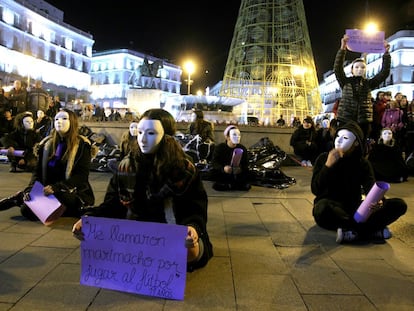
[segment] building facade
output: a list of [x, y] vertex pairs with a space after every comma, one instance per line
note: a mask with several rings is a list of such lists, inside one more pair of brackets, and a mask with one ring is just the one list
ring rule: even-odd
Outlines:
[[90, 91], [90, 72], [92, 58], [93, 36], [85, 32], [63, 22], [63, 12], [55, 7], [42, 0], [21, 1], [0, 0], [0, 77], [2, 85], [6, 88], [12, 84], [14, 80], [19, 79], [25, 84], [29, 86], [37, 79], [43, 80], [43, 87], [52, 95], [57, 95], [65, 102], [80, 98], [88, 98]]
[[[103, 51], [93, 53], [93, 36], [64, 22], [64, 12], [42, 0], [17, 1], [7, 0], [0, 0], [0, 86], [7, 91], [12, 87], [14, 80], [22, 80], [24, 87], [32, 85], [36, 79], [42, 80], [44, 88], [53, 96], [57, 95], [69, 108], [81, 103], [95, 103], [107, 108], [122, 108], [127, 104], [128, 90], [135, 87], [159, 90], [164, 95], [180, 93], [182, 71], [180, 67], [166, 62], [155, 57], [126, 49]], [[159, 62], [161, 66], [154, 77], [143, 76], [139, 79], [144, 83], [140, 86], [134, 86], [130, 80], [131, 76], [143, 63], [145, 59], [151, 64]]]
[[[158, 58], [144, 54], [139, 52], [125, 49], [98, 52], [94, 53], [92, 59], [92, 64], [90, 72], [91, 80], [91, 84], [90, 89], [91, 93], [90, 100], [94, 103], [106, 108], [122, 108], [127, 107], [127, 103], [128, 93], [133, 89], [138, 89], [159, 90], [161, 94], [157, 96], [165, 97], [175, 94], [180, 94], [182, 69], [180, 67], [164, 61]], [[147, 60], [149, 65], [157, 63], [159, 64], [154, 75], [136, 74]]]

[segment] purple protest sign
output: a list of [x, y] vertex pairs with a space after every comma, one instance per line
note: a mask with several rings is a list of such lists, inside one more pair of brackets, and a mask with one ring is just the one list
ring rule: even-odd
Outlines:
[[[18, 157], [22, 157], [24, 154], [24, 150], [14, 150], [13, 155]], [[8, 149], [0, 149], [0, 154], [3, 155], [7, 155], [8, 153]]]
[[82, 217], [82, 230], [85, 236], [85, 240], [81, 242], [81, 274], [80, 283], [85, 285], [122, 291], [177, 300], [184, 300], [184, 295], [186, 278], [187, 250], [185, 246], [185, 240], [187, 233], [187, 226], [178, 225], [96, 217]]
[[371, 204], [375, 204], [382, 199], [385, 193], [389, 190], [390, 186], [388, 183], [379, 181], [374, 184], [364, 200], [359, 207], [355, 213], [354, 216], [355, 221], [359, 223], [365, 222], [374, 211]]
[[65, 209], [57, 199], [54, 195], [44, 195], [43, 189], [44, 187], [40, 182], [36, 181], [33, 186], [30, 192], [30, 200], [24, 202], [33, 212], [39, 219], [43, 224], [48, 225], [52, 224], [56, 220], [64, 213]]
[[349, 37], [347, 44], [347, 46], [350, 51], [364, 53], [385, 53], [384, 40], [385, 35], [383, 31], [379, 31], [375, 32], [367, 31], [356, 29], [346, 29], [346, 33]]
[[231, 161], [231, 166], [234, 167], [239, 167], [243, 152], [243, 149], [239, 148], [235, 148], [233, 152], [233, 153]]

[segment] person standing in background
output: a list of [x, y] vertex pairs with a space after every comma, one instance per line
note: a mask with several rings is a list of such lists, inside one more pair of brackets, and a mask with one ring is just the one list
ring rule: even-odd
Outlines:
[[38, 110], [42, 110], [45, 114], [46, 113], [49, 107], [49, 95], [43, 88], [43, 82], [40, 80], [36, 80], [34, 86], [28, 93], [28, 99], [27, 110], [31, 112], [34, 116], [36, 115]]
[[12, 115], [15, 116], [20, 113], [27, 111], [27, 91], [26, 89], [22, 87], [22, 82], [19, 80], [15, 80], [13, 84], [14, 86], [10, 92], [8, 98], [10, 102], [10, 107], [12, 111]]

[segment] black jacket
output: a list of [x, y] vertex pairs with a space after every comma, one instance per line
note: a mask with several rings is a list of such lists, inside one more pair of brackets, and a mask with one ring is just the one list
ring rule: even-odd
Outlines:
[[374, 172], [369, 161], [357, 154], [346, 156], [340, 159], [332, 166], [328, 168], [325, 164], [328, 154], [326, 151], [318, 156], [313, 167], [313, 173], [311, 181], [311, 192], [315, 195], [314, 204], [323, 199], [330, 199], [342, 203], [349, 214], [353, 215], [360, 204], [362, 199], [361, 186], [363, 190], [366, 195], [371, 189], [375, 182]]
[[390, 72], [391, 61], [391, 57], [389, 53], [384, 53], [383, 57], [382, 68], [375, 76], [369, 79], [362, 77], [346, 77], [344, 70], [344, 63], [346, 52], [347, 50], [339, 49], [336, 55], [334, 66], [334, 70], [336, 78], [342, 90], [342, 93], [337, 112], [337, 118], [339, 121], [344, 123], [350, 120], [353, 120], [360, 124], [373, 122], [373, 107], [371, 99], [371, 90], [378, 88], [380, 84], [386, 80]]
[[[54, 191], [56, 198], [70, 210], [68, 214], [72, 216], [80, 216], [82, 207], [93, 205], [95, 201], [93, 190], [89, 182], [89, 176], [91, 161], [91, 143], [86, 137], [80, 136], [79, 144], [71, 150], [68, 159], [59, 169], [54, 170], [52, 175], [48, 167], [49, 156], [53, 153], [51, 135], [41, 141], [38, 150], [38, 164], [33, 174], [28, 186], [24, 192], [30, 191], [36, 180], [45, 185], [51, 185]], [[61, 179], [55, 177], [62, 176]]]
[[[169, 179], [165, 184], [157, 180], [153, 165], [153, 157], [145, 155], [140, 159], [133, 159], [128, 156], [122, 161], [128, 160], [134, 167], [128, 174], [116, 173], [111, 179], [108, 185], [103, 203], [96, 207], [89, 209], [86, 215], [101, 217], [128, 219], [161, 223], [168, 223], [167, 205], [171, 206], [176, 224], [194, 227], [203, 243], [204, 251], [202, 258], [197, 262], [189, 263], [187, 267], [189, 271], [205, 266], [213, 255], [213, 251], [207, 231], [207, 216], [208, 198], [198, 171], [189, 159], [183, 159], [186, 163], [186, 171], [174, 169], [169, 173]], [[129, 203], [125, 203], [125, 197], [129, 197]]]

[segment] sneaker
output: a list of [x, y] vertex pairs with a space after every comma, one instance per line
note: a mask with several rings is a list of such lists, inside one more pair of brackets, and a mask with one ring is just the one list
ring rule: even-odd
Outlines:
[[351, 230], [345, 230], [341, 228], [339, 228], [338, 227], [337, 232], [336, 242], [340, 244], [343, 243], [350, 242], [354, 241], [358, 239], [358, 233]]
[[307, 165], [307, 161], [306, 160], [302, 160], [301, 162], [301, 166], [304, 167], [308, 166]]
[[313, 166], [310, 160], [308, 160], [307, 163], [307, 167], [312, 167]]
[[374, 232], [373, 234], [373, 238], [378, 239], [388, 239], [392, 237], [392, 233], [391, 232], [388, 228], [389, 227], [386, 227], [382, 229]]

